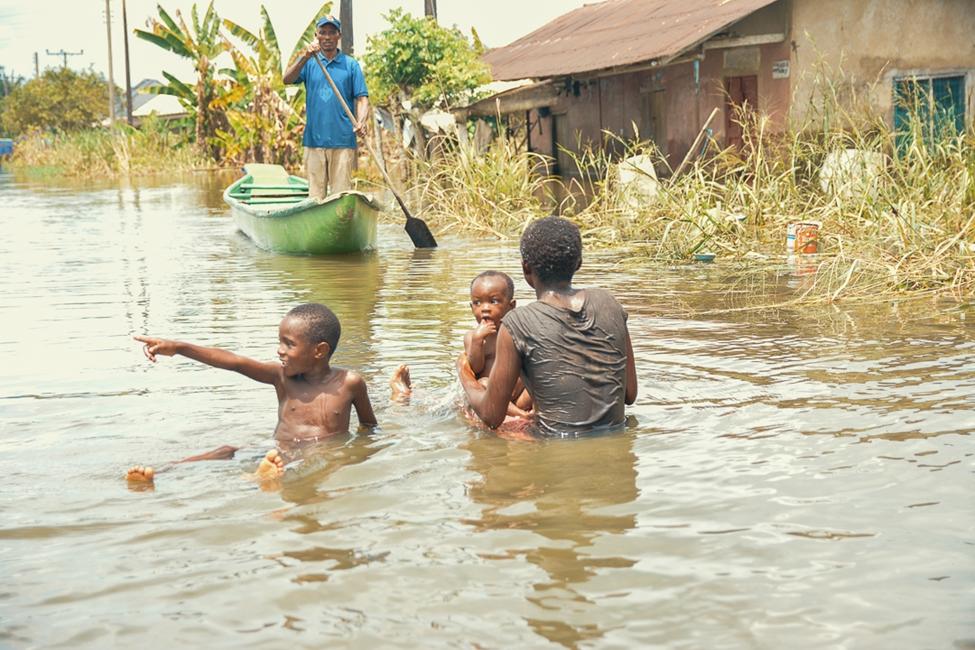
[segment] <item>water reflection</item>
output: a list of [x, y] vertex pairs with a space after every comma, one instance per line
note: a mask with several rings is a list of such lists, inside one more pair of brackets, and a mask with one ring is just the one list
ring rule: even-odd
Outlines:
[[[469, 279], [488, 267], [510, 273], [521, 304], [533, 297], [520, 275], [516, 245], [442, 237], [436, 251], [414, 251], [400, 223], [380, 226], [380, 249], [373, 255], [323, 259], [267, 255], [236, 231], [219, 194], [235, 174], [115, 184], [24, 182], [0, 172], [5, 237], [0, 238], [0, 455], [1, 566], [7, 579], [0, 602], [0, 645], [91, 647], [143, 642], [149, 629], [197, 646], [339, 646], [416, 645], [518, 647], [700, 647], [703, 639], [729, 647], [962, 647], [971, 637], [973, 415], [975, 396], [975, 314], [971, 305], [933, 302], [756, 310], [806, 280], [783, 266], [780, 275], [753, 276], [729, 263], [664, 268], [616, 251], [588, 254], [579, 281], [611, 290], [629, 311], [640, 385], [635, 422], [622, 433], [584, 440], [519, 442], [479, 434], [455, 414], [453, 362], [472, 319], [466, 303]], [[149, 365], [130, 339], [138, 331], [225, 347], [258, 359], [273, 360], [279, 319], [298, 302], [327, 302], [341, 318], [344, 332], [335, 363], [364, 371], [382, 428], [376, 435], [333, 438], [284, 480], [278, 492], [264, 492], [240, 476], [269, 448], [276, 415], [273, 389], [178, 357]], [[162, 476], [154, 492], [128, 493], [121, 476], [132, 463], [177, 458], [225, 444], [241, 445], [244, 462], [191, 464]], [[411, 365], [419, 390], [410, 406], [386, 403], [388, 371], [403, 361]]]
[[[277, 516], [297, 534], [308, 537], [310, 542], [320, 537], [320, 533], [335, 532], [340, 538], [343, 524], [335, 520], [328, 507], [335, 498], [355, 489], [354, 485], [343, 485], [339, 475], [343, 470], [363, 463], [390, 445], [387, 441], [375, 439], [366, 434], [352, 436], [338, 436], [304, 449], [299, 467], [290, 467], [285, 478], [277, 485], [282, 499], [294, 505], [278, 511]], [[300, 562], [300, 568], [292, 579], [297, 583], [327, 582], [333, 572], [347, 570], [383, 560], [389, 552], [372, 554], [361, 551], [354, 544], [346, 547], [324, 546], [313, 544], [283, 551], [275, 556], [285, 566], [289, 566], [288, 559]]]
[[[535, 606], [533, 614], [524, 618], [533, 631], [548, 640], [571, 648], [604, 635], [603, 620], [594, 604], [612, 587], [614, 573], [634, 566], [638, 559], [612, 554], [614, 538], [636, 527], [636, 459], [629, 431], [585, 438], [550, 441], [511, 441], [492, 436], [480, 436], [461, 446], [471, 453], [468, 468], [479, 476], [468, 484], [468, 495], [482, 507], [481, 517], [464, 520], [480, 533], [512, 529], [529, 531], [544, 538], [533, 548], [508, 548], [492, 559], [521, 558], [543, 570], [547, 579], [534, 582], [526, 599]], [[600, 588], [592, 588], [588, 583], [600, 575]]]
[[[374, 325], [378, 302], [382, 293], [384, 269], [379, 254], [373, 253], [325, 257], [288, 256], [252, 251], [246, 257], [254, 266], [245, 273], [249, 277], [260, 278], [263, 284], [275, 287], [282, 301], [291, 305], [308, 302], [317, 302], [327, 305], [338, 317], [343, 329], [337, 352], [337, 359], [356, 359], [356, 366], [371, 368], [375, 362]], [[253, 245], [241, 235], [247, 245]]]

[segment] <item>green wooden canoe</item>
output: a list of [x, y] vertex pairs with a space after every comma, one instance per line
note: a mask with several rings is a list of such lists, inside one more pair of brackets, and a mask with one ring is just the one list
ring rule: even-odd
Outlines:
[[283, 253], [313, 255], [357, 252], [374, 248], [379, 205], [369, 196], [359, 192], [349, 191], [330, 196], [322, 203], [308, 197], [308, 186], [305, 180], [287, 173], [283, 167], [275, 165], [249, 164], [244, 169], [246, 175], [225, 190], [224, 199], [230, 208], [237, 227], [260, 247], [266, 250]]

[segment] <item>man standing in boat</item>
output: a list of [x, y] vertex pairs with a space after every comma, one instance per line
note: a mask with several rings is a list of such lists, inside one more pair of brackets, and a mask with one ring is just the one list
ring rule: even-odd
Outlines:
[[[341, 35], [341, 22], [331, 14], [318, 19], [316, 26], [316, 38], [287, 69], [283, 78], [285, 84], [304, 83], [306, 92], [306, 124], [303, 136], [306, 173], [309, 180], [309, 196], [322, 201], [327, 195], [347, 190], [351, 187], [351, 172], [355, 165], [356, 147], [356, 135], [364, 135], [369, 112], [368, 93], [361, 67], [357, 61], [339, 50], [338, 45]], [[354, 124], [347, 116], [340, 100], [335, 95], [322, 70], [323, 64], [348, 105], [354, 108], [356, 119]]]

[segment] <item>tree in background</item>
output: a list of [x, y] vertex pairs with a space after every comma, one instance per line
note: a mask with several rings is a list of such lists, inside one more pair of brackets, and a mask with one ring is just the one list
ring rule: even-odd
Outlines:
[[6, 97], [8, 95], [14, 90], [24, 84], [24, 77], [16, 74], [12, 71], [8, 73], [3, 66], [0, 66], [0, 98]]
[[2, 122], [2, 116], [4, 109], [4, 102], [7, 96], [11, 94], [16, 89], [23, 85], [24, 81], [23, 77], [12, 72], [8, 73], [3, 66], [0, 66], [0, 135], [5, 135], [6, 131]]
[[479, 42], [471, 43], [458, 29], [441, 27], [432, 17], [415, 17], [399, 9], [395, 9], [385, 16], [390, 25], [388, 29], [368, 39], [367, 49], [363, 60], [372, 103], [385, 108], [398, 117], [408, 115], [416, 128], [418, 150], [423, 157], [426, 148], [422, 130], [419, 126], [422, 113], [433, 107], [448, 109], [479, 86], [491, 80], [487, 66], [479, 58], [482, 51]]
[[332, 2], [325, 2], [301, 34], [295, 47], [287, 60], [283, 61], [276, 33], [266, 9], [261, 6], [262, 26], [259, 34], [255, 34], [227, 18], [222, 22], [228, 31], [250, 49], [250, 53], [234, 47], [230, 52], [235, 68], [219, 71], [232, 79], [228, 93], [214, 104], [225, 110], [229, 128], [217, 130], [215, 139], [223, 150], [224, 159], [240, 162], [254, 161], [293, 165], [298, 163], [298, 151], [303, 127], [304, 87], [289, 98], [282, 76], [283, 65], [297, 56], [313, 38], [316, 20], [331, 12]]
[[4, 132], [14, 135], [24, 134], [33, 129], [67, 131], [88, 128], [104, 119], [108, 114], [108, 85], [103, 77], [91, 70], [79, 72], [67, 68], [47, 69], [41, 76], [16, 88], [4, 99], [1, 120]]
[[231, 48], [230, 44], [220, 32], [221, 20], [214, 10], [211, 0], [201, 22], [195, 3], [191, 9], [191, 25], [187, 25], [180, 11], [176, 11], [176, 21], [158, 4], [159, 19], [151, 18], [149, 24], [151, 31], [133, 30], [137, 36], [193, 62], [197, 75], [196, 83], [192, 89], [167, 72], [163, 73], [169, 85], [153, 88], [155, 92], [177, 96], [190, 113], [195, 113], [195, 131], [197, 148], [202, 152], [212, 156], [214, 152], [209, 140], [215, 133], [221, 117], [214, 111], [213, 102], [221, 93], [215, 77], [217, 57]]

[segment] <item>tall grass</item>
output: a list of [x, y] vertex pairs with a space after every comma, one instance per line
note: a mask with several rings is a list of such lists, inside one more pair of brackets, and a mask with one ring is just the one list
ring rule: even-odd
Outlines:
[[[880, 113], [838, 84], [822, 83], [801, 120], [774, 131], [767, 116], [742, 114], [744, 145], [738, 150], [719, 150], [716, 144], [678, 176], [663, 179], [656, 194], [637, 203], [616, 180], [615, 164], [622, 157], [650, 155], [667, 176], [667, 165], [651, 142], [628, 142], [622, 155], [611, 158], [602, 150], [585, 150], [574, 156], [580, 176], [555, 192], [551, 183], [531, 174], [538, 162], [533, 155], [517, 151], [510, 139], [502, 136], [487, 154], [479, 156], [461, 146], [420, 168], [419, 197], [428, 219], [441, 228], [500, 237], [517, 237], [528, 220], [555, 211], [577, 221], [589, 246], [628, 246], [629, 255], [669, 262], [692, 259], [697, 252], [715, 252], [718, 262], [739, 264], [746, 273], [762, 274], [788, 272], [785, 244], [788, 223], [809, 220], [821, 222], [818, 255], [801, 259], [802, 269], [813, 270], [797, 298], [804, 301], [885, 300], [892, 295], [950, 294], [968, 300], [975, 294], [975, 134], [971, 128], [965, 134], [933, 140], [919, 112], [911, 119], [909, 145], [898, 148], [898, 136]], [[852, 160], [874, 160], [873, 166], [833, 166], [833, 176], [823, 175], [824, 162], [845, 150], [856, 150]], [[550, 196], [565, 196], [559, 203], [547, 205], [538, 198], [547, 187]]]
[[481, 154], [473, 145], [451, 146], [442, 142], [436, 142], [436, 153], [427, 160], [415, 159], [413, 174], [417, 181], [410, 193], [424, 209], [424, 216], [433, 221], [440, 230], [482, 236], [505, 238], [521, 232], [525, 223], [543, 213], [548, 181], [534, 171], [545, 162], [542, 156], [519, 149], [511, 138], [500, 138]]
[[138, 130], [122, 123], [107, 129], [102, 128], [68, 133], [48, 133], [36, 131], [17, 141], [13, 157], [10, 162], [11, 167], [41, 169], [59, 175], [73, 177], [98, 177], [122, 175], [143, 175], [206, 168], [214, 166], [211, 161], [199, 155], [181, 134], [154, 120], [146, 120]]

